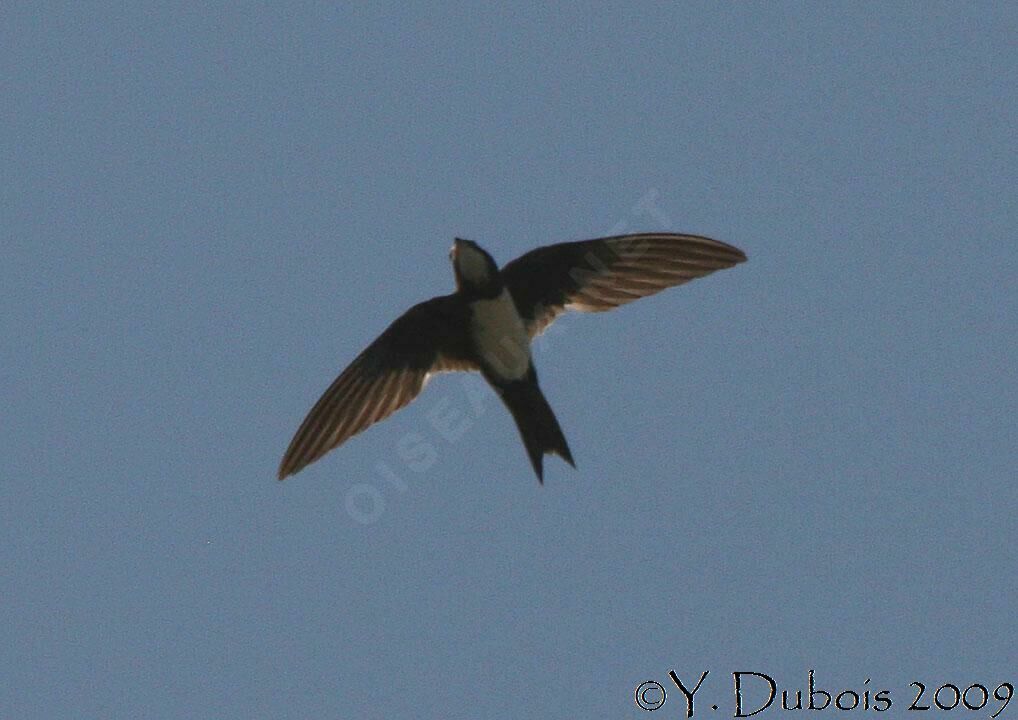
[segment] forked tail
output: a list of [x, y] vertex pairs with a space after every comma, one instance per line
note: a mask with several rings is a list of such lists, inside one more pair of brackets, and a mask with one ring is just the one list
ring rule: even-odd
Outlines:
[[571, 452], [556, 418], [534, 377], [506, 384], [500, 388], [503, 401], [514, 418], [538, 479], [543, 485], [543, 454], [557, 454], [575, 468]]

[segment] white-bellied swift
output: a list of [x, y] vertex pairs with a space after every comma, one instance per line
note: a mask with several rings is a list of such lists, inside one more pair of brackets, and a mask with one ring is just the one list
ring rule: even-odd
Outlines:
[[278, 471], [280, 480], [297, 472], [358, 433], [410, 403], [421, 392], [431, 374], [450, 371], [478, 371], [498, 393], [514, 419], [538, 479], [543, 482], [543, 455], [555, 453], [575, 467], [573, 457], [557, 420], [539, 386], [529, 343], [564, 311], [602, 312], [745, 261], [745, 254], [733, 246], [706, 237], [665, 233], [644, 233], [557, 244], [534, 249], [499, 269], [490, 255], [474, 242], [457, 238], [450, 252], [457, 288], [454, 293], [433, 298], [414, 306], [396, 320], [341, 373], [310, 411], [288, 447]]

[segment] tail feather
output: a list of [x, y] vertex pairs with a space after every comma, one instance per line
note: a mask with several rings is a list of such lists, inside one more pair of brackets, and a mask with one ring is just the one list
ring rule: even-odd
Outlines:
[[575, 468], [573, 457], [557, 420], [552, 410], [535, 379], [528, 379], [506, 384], [500, 388], [503, 401], [514, 418], [538, 479], [543, 485], [543, 454], [557, 454]]

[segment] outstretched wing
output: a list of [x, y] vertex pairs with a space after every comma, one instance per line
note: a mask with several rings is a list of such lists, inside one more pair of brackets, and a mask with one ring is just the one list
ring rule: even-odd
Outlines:
[[341, 373], [310, 411], [292, 440], [280, 464], [278, 476], [280, 480], [299, 471], [351, 437], [410, 403], [421, 391], [430, 375], [438, 372], [478, 369], [467, 357], [465, 308], [454, 296], [446, 295], [418, 304], [395, 321]]
[[539, 248], [527, 253], [505, 265], [501, 273], [532, 338], [538, 335], [559, 315], [570, 309], [585, 312], [602, 312], [745, 261], [747, 257], [741, 250], [725, 243], [701, 236], [664, 233], [644, 233], [557, 244]]

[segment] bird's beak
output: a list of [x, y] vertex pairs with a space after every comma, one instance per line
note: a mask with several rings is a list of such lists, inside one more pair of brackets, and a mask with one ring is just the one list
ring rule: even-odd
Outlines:
[[449, 251], [449, 256], [451, 260], [455, 261], [457, 256], [460, 242], [459, 238], [456, 238], [454, 242]]

